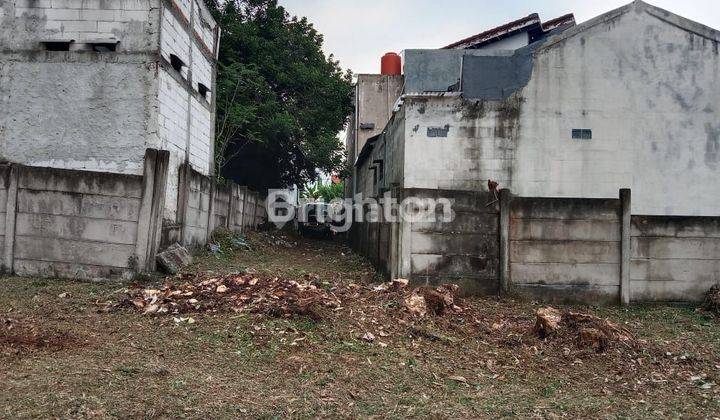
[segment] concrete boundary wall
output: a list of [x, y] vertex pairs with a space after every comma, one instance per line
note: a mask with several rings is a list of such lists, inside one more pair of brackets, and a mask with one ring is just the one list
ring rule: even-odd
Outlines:
[[720, 217], [631, 215], [631, 195], [629, 189], [621, 189], [618, 199], [552, 198], [512, 197], [507, 190], [501, 191], [501, 224], [500, 228], [501, 258], [501, 282], [505, 291], [539, 300], [590, 303], [626, 303], [647, 301], [700, 301], [708, 289], [720, 282]]
[[[183, 164], [180, 169], [180, 174], [178, 204], [178, 219], [181, 233], [180, 242], [189, 247], [196, 248], [205, 245], [208, 241], [214, 229], [223, 228], [238, 232], [244, 232], [248, 229], [254, 229], [263, 222], [266, 217], [265, 204], [258, 193], [229, 181], [221, 185], [216, 183], [213, 179], [198, 172], [191, 165]], [[164, 220], [167, 229], [175, 228], [176, 224]], [[169, 235], [162, 235], [164, 239]]]
[[167, 171], [168, 152], [147, 149], [144, 176], [12, 165], [0, 168], [0, 199], [2, 206], [2, 270], [20, 275], [70, 278], [88, 280], [115, 277], [129, 277], [136, 272], [154, 269], [154, 258], [159, 237], [160, 216], [164, 195], [164, 175]]
[[714, 285], [720, 283], [720, 217], [634, 216], [631, 222], [631, 240], [630, 285], [633, 300], [642, 301], [700, 301], [707, 290]]
[[[450, 199], [455, 216], [452, 222], [429, 221], [407, 222], [401, 233], [403, 237], [403, 251], [402, 260], [410, 262], [409, 274], [413, 284], [438, 284], [446, 282], [457, 283], [461, 287], [463, 294], [495, 294], [499, 292], [499, 276], [498, 209], [497, 205], [486, 206], [488, 199], [487, 193], [477, 192], [419, 189], [405, 189], [403, 193], [405, 197], [429, 198], [436, 200], [443, 198]], [[441, 216], [444, 208], [438, 203], [433, 214]]]
[[10, 186], [11, 175], [12, 167], [5, 165], [0, 166], [0, 271], [5, 271], [11, 262], [6, 261], [5, 253], [6, 243], [11, 241], [5, 239], [7, 238], [6, 231], [8, 223], [7, 218], [8, 194], [8, 190]]
[[[138, 272], [155, 270], [155, 256], [169, 236], [162, 234], [167, 225], [179, 231], [184, 244], [198, 246], [207, 243], [212, 229], [222, 227], [240, 231], [240, 227], [255, 228], [265, 215], [262, 201], [257, 193], [231, 183], [218, 187], [211, 179], [187, 167], [180, 171], [184, 189], [181, 196], [183, 223], [167, 223], [163, 218], [170, 152], [148, 149], [145, 154], [143, 175], [134, 175], [13, 165], [0, 165], [0, 272], [10, 272], [18, 275], [92, 280], [118, 277], [129, 278]], [[250, 216], [247, 220], [243, 219], [245, 208]]]
[[617, 302], [620, 291], [621, 257], [621, 208], [619, 199], [527, 198], [516, 197], [509, 202], [509, 248], [508, 257], [512, 291], [520, 295], [543, 300], [574, 302]]
[[350, 245], [355, 251], [369, 259], [383, 276], [408, 278], [413, 285], [435, 284], [450, 282], [458, 284], [464, 294], [510, 294], [542, 301], [595, 304], [626, 304], [645, 301], [700, 301], [707, 290], [720, 283], [720, 217], [631, 215], [631, 190], [619, 189], [618, 198], [543, 198], [514, 196], [506, 189], [500, 191], [499, 203], [487, 207], [487, 194], [462, 191], [394, 188], [391, 195], [399, 201], [406, 197], [427, 198], [449, 198], [456, 216], [452, 222], [374, 222], [354, 223], [349, 236]]

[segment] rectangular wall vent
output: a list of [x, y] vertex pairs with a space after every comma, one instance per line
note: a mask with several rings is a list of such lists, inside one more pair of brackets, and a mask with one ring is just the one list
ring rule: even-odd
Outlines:
[[590, 129], [572, 129], [572, 139], [583, 140], [588, 140], [592, 139], [592, 130]]

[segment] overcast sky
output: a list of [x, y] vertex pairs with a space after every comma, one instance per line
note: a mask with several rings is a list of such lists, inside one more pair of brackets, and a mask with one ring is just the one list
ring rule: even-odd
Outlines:
[[[480, 0], [278, 0], [290, 14], [307, 17], [325, 37], [324, 51], [328, 54], [333, 53], [343, 68], [350, 68], [355, 73], [379, 73], [379, 58], [386, 52], [414, 48], [438, 48], [455, 41], [536, 12], [543, 21], [572, 12], [579, 23], [620, 6], [627, 4], [629, 0], [582, 1], [564, 0], [531, 1], [527, 0], [506, 0], [500, 1]], [[650, 0], [652, 4], [714, 28], [720, 28], [720, 0]]]

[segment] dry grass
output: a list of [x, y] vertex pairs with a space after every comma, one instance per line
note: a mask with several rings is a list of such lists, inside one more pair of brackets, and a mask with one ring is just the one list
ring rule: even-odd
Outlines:
[[[639, 341], [637, 345], [616, 344], [601, 353], [577, 346], [576, 336], [566, 335], [541, 340], [532, 333], [536, 304], [491, 298], [463, 300], [462, 310], [418, 321], [401, 308], [401, 294], [363, 290], [343, 297], [343, 306], [317, 323], [303, 317], [275, 318], [261, 314], [225, 312], [193, 314], [196, 324], [176, 323], [171, 316], [142, 316], [129, 308], [106, 314], [97, 303], [113, 299], [124, 285], [116, 283], [95, 284], [2, 277], [0, 295], [0, 417], [98, 417], [225, 418], [248, 417], [514, 417], [711, 417], [720, 412], [719, 380], [720, 358], [720, 325], [716, 319], [691, 307], [570, 308], [600, 315], [629, 330]], [[202, 257], [192, 270], [222, 273], [252, 267], [262, 275], [296, 279], [315, 272], [327, 285], [367, 284], [374, 276], [367, 263], [336, 243], [290, 238], [297, 246], [270, 245], [266, 239], [255, 235], [250, 243], [254, 250]], [[360, 338], [369, 331], [376, 337], [372, 342]]]

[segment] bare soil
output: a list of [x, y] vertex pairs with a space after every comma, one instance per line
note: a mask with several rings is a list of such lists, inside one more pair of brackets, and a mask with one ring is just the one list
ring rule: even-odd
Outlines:
[[278, 234], [252, 234], [248, 241], [251, 250], [234, 250], [227, 240], [221, 242], [221, 253], [204, 253], [181, 277], [146, 279], [141, 284], [91, 283], [5, 277], [0, 288], [0, 417], [146, 417], [150, 418], [325, 417], [429, 417], [646, 418], [669, 417], [712, 418], [720, 414], [720, 321], [699, 307], [666, 305], [600, 308], [576, 306], [555, 307], [562, 316], [555, 331], [538, 335], [536, 312], [545, 305], [497, 297], [454, 299], [451, 304], [420, 317], [407, 310], [408, 289], [381, 286], [368, 263], [337, 241], [314, 240]]

